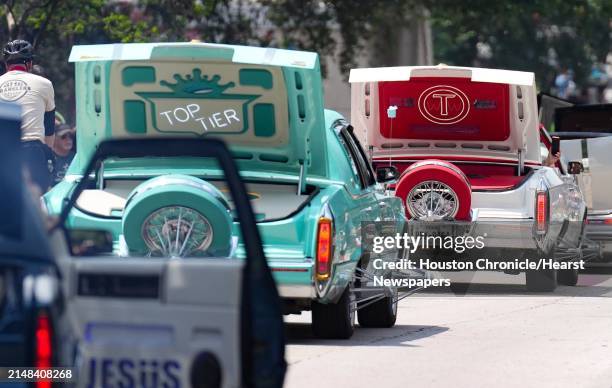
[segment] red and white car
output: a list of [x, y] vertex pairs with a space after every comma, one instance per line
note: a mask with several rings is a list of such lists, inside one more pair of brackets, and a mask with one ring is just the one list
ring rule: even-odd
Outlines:
[[[392, 165], [401, 173], [394, 188], [395, 194], [403, 199], [408, 217], [430, 227], [446, 221], [471, 225], [470, 233], [486, 235], [486, 256], [491, 259], [553, 258], [558, 261], [573, 260], [578, 256], [584, 230], [585, 203], [573, 176], [561, 173], [557, 168], [544, 166], [540, 134], [534, 73], [480, 68], [455, 67], [440, 65], [429, 67], [398, 67], [353, 69], [350, 74], [351, 90], [351, 119], [355, 132], [368, 151], [373, 165], [382, 173]], [[527, 289], [537, 291], [552, 291], [559, 283], [572, 285], [577, 283], [578, 269], [543, 269], [526, 271]]]

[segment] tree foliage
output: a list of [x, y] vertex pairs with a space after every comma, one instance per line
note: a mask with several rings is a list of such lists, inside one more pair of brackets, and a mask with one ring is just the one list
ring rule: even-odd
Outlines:
[[337, 51], [339, 55], [338, 61], [341, 73], [348, 75], [348, 71], [358, 63], [357, 58], [373, 46], [378, 50], [376, 56], [388, 49], [394, 49], [390, 43], [393, 41], [392, 34], [413, 22], [415, 18], [422, 17], [425, 12], [422, 0], [344, 0], [322, 1], [282, 0], [265, 0], [261, 2], [269, 8], [269, 17], [280, 31], [283, 38], [282, 45], [286, 47], [315, 51], [323, 55], [334, 55]]
[[214, 42], [231, 42], [247, 44], [260, 44], [266, 41], [257, 38], [258, 14], [262, 11], [258, 5], [247, 0], [152, 0], [126, 1], [90, 0], [0, 0], [0, 35], [7, 40], [21, 38], [31, 41], [35, 48], [36, 62], [43, 66], [47, 76], [54, 82], [57, 108], [70, 118], [74, 118], [74, 83], [73, 66], [67, 62], [71, 47], [76, 44], [96, 44], [121, 42], [182, 41], [197, 39]]
[[578, 83], [584, 83], [593, 63], [604, 61], [611, 48], [610, 24], [612, 20], [612, 2], [608, 0], [579, 0], [575, 1], [559, 0], [503, 1], [472, 0], [465, 2], [450, 0], [435, 0], [431, 5], [436, 57], [445, 63], [468, 66], [479, 66], [534, 71], [538, 78], [540, 88], [545, 89], [551, 86], [555, 75], [561, 68], [573, 69]]
[[578, 82], [584, 79], [594, 61], [601, 61], [610, 50], [610, 22], [612, 15], [612, 0], [535, 0], [531, 1], [447, 0], [162, 0], [0, 0], [0, 36], [12, 39], [19, 37], [33, 41], [39, 61], [55, 84], [57, 105], [62, 112], [72, 117], [74, 102], [73, 68], [67, 61], [71, 45], [119, 42], [184, 41], [195, 39], [212, 42], [270, 46], [316, 51], [323, 55], [339, 54], [339, 63], [343, 74], [356, 65], [358, 57], [368, 50], [373, 65], [398, 65], [383, 53], [395, 50], [397, 32], [431, 13], [435, 59], [449, 64], [495, 67], [536, 71], [541, 85], [548, 86], [558, 68], [564, 66], [575, 70]]

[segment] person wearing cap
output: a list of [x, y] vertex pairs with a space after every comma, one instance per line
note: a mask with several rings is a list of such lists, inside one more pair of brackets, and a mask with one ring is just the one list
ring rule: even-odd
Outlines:
[[28, 169], [33, 182], [39, 187], [43, 194], [50, 187], [54, 162], [51, 147], [53, 146], [55, 127], [55, 106], [53, 85], [48, 79], [32, 73], [33, 65], [33, 46], [25, 40], [15, 40], [6, 44], [3, 50], [3, 57], [6, 68], [6, 73], [0, 76], [0, 100], [19, 104], [21, 108], [22, 121], [21, 126], [22, 153], [25, 165]]
[[57, 184], [63, 179], [70, 164], [75, 155], [74, 144], [75, 146], [75, 130], [66, 124], [60, 124], [56, 130], [55, 139], [53, 147], [53, 151], [55, 158], [55, 162], [53, 176], [53, 184]]

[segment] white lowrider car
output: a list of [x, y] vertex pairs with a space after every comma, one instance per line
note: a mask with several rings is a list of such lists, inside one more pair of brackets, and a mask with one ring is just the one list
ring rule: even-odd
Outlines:
[[469, 225], [469, 233], [485, 236], [485, 249], [477, 253], [496, 260], [535, 259], [546, 258], [554, 260], [552, 267], [525, 270], [527, 287], [531, 291], [553, 291], [559, 283], [573, 285], [577, 283], [577, 266], [554, 264], [579, 258], [586, 210], [584, 200], [573, 176], [561, 174], [557, 168], [543, 166], [534, 73], [490, 69], [441, 66], [431, 67], [402, 67], [351, 69], [351, 121], [360, 140], [367, 148], [372, 162], [377, 169], [394, 167], [402, 174], [394, 187], [395, 194], [404, 200], [408, 217], [424, 226], [426, 232], [445, 222]]

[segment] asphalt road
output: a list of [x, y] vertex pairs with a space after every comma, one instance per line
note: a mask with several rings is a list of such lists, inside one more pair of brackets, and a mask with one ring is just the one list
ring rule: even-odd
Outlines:
[[[457, 296], [448, 291], [429, 292], [410, 296], [400, 302], [397, 325], [390, 329], [364, 329], [358, 327], [350, 340], [341, 341], [317, 340], [310, 333], [310, 314], [287, 317], [288, 348], [287, 357], [289, 368], [285, 383], [287, 388], [360, 387], [573, 387], [612, 387], [612, 275], [581, 274], [578, 287], [560, 286], [555, 293], [529, 294], [523, 289], [524, 275], [478, 273], [466, 295]], [[457, 280], [470, 275], [456, 273], [449, 277]]]

